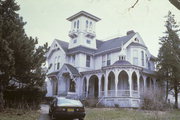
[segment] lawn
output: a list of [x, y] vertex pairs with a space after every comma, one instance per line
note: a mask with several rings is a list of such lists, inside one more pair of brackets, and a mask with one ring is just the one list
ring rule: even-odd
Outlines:
[[86, 111], [86, 116], [85, 120], [180, 120], [180, 111], [175, 110], [173, 111], [146, 111], [138, 110], [122, 109], [104, 108], [87, 108]]
[[26, 111], [22, 110], [8, 109], [7, 111], [7, 108], [4, 112], [0, 112], [0, 120], [38, 120], [40, 115], [40, 112], [38, 111]]

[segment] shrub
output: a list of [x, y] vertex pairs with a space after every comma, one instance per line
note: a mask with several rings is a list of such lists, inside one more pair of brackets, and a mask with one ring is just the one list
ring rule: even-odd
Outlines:
[[142, 102], [141, 107], [142, 109], [151, 110], [161, 110], [170, 109], [171, 107], [171, 105], [165, 102], [164, 93], [162, 90], [158, 89], [153, 89], [155, 90], [147, 90], [143, 93], [142, 98]]
[[45, 96], [45, 91], [40, 90], [42, 89], [36, 88], [18, 88], [16, 89], [9, 89], [4, 92], [5, 107], [11, 108], [28, 109], [38, 109], [43, 97]]

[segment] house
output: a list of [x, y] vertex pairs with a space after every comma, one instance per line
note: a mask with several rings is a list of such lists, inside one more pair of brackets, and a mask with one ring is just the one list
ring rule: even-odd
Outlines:
[[102, 104], [106, 106], [113, 106], [118, 105], [122, 107], [139, 107], [141, 99], [141, 95], [145, 90], [154, 89], [157, 82], [155, 68], [155, 58], [149, 51], [143, 40], [140, 35], [132, 30], [127, 32], [126, 36], [118, 37], [105, 41], [97, 40], [95, 28], [96, 28], [96, 23], [102, 19], [84, 11], [81, 11], [76, 14], [66, 19], [71, 22], [70, 31], [69, 30], [70, 43], [61, 40], [55, 39], [51, 45], [49, 50], [46, 55], [48, 64], [48, 71], [47, 75], [48, 81], [48, 96], [56, 95], [73, 97], [79, 99], [87, 99], [85, 100], [96, 99], [97, 104]]

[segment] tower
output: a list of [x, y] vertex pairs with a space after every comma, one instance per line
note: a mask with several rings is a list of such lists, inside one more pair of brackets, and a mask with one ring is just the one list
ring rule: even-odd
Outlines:
[[95, 28], [96, 22], [97, 22], [101, 19], [91, 14], [84, 11], [81, 11], [76, 14], [71, 16], [72, 17], [67, 18], [71, 23], [71, 31], [70, 29], [69, 34], [70, 40], [69, 49], [72, 48], [79, 46], [82, 46], [94, 49], [96, 49], [96, 37]]

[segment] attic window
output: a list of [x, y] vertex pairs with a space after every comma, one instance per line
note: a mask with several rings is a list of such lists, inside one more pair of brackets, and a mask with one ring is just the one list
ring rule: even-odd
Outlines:
[[137, 38], [135, 38], [134, 41], [139, 42], [139, 39]]
[[57, 46], [57, 44], [55, 44], [54, 47], [55, 49]]

